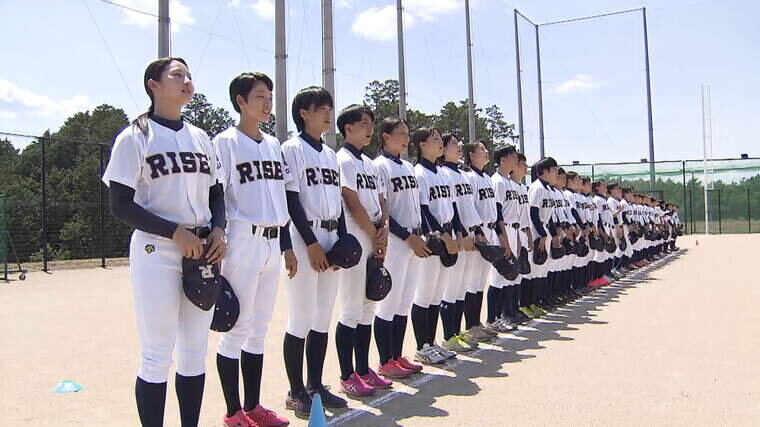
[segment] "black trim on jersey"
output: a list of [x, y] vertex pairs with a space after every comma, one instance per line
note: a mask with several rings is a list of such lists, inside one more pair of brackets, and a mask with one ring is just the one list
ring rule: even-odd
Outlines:
[[380, 154], [387, 158], [400, 165], [402, 164], [402, 162], [400, 158], [400, 156], [394, 156], [387, 152], [383, 150]]
[[226, 226], [226, 214], [223, 185], [220, 182], [210, 187], [209, 192], [209, 205], [212, 217], [211, 222], [212, 229], [218, 227], [224, 230]]
[[319, 152], [321, 152], [323, 147], [323, 141], [320, 137], [320, 140], [318, 141], [313, 138], [307, 133], [304, 131], [300, 133], [299, 132], [299, 137], [306, 142], [315, 150]]
[[337, 233], [339, 238], [347, 234], [348, 234], [345, 219], [345, 214], [343, 208], [341, 208], [341, 213], [338, 219], [338, 224]]
[[305, 212], [299, 198], [299, 192], [293, 191], [286, 191], [288, 211], [293, 223], [307, 246], [318, 241], [308, 223]]
[[460, 232], [464, 238], [468, 236], [466, 228], [462, 225], [461, 219], [459, 215], [456, 202], [453, 202], [452, 204], [454, 212], [454, 217], [453, 215], [452, 223], [454, 230]]
[[555, 223], [551, 217], [548, 223], [547, 222], [547, 227], [549, 231], [549, 233], [552, 237], [556, 237], [558, 234], [558, 230], [557, 223]]
[[548, 182], [543, 179], [539, 177], [538, 179], [541, 184], [547, 189], [552, 188], [552, 187]]
[[619, 223], [619, 221], [617, 217], [615, 216], [613, 216], [613, 221], [614, 225], [618, 225]]
[[176, 132], [182, 129], [185, 123], [181, 120], [171, 120], [158, 116], [154, 114], [150, 114], [149, 118], [158, 124], [162, 126], [170, 129]]
[[424, 167], [432, 172], [437, 174], [437, 166], [433, 163], [423, 157], [421, 157], [418, 161], [417, 163], [422, 165]]
[[476, 172], [479, 176], [483, 177], [484, 175], [483, 171], [473, 166], [470, 167], [472, 171]]
[[348, 151], [358, 160], [362, 160], [362, 156], [363, 150], [361, 150], [351, 144], [345, 141], [342, 147], [346, 149]]
[[160, 217], [148, 211], [134, 202], [135, 189], [114, 181], [110, 181], [109, 185], [110, 191], [110, 207], [112, 215], [129, 226], [144, 232], [158, 235], [171, 239], [178, 226], [179, 225]]
[[449, 168], [457, 173], [461, 173], [459, 167], [457, 163], [446, 161], [448, 162], [444, 162], [444, 166], [448, 167]]

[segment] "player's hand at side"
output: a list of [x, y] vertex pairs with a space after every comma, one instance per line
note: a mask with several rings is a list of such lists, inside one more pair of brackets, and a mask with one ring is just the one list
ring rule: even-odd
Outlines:
[[458, 245], [454, 239], [453, 239], [449, 233], [444, 233], [441, 237], [446, 247], [446, 249], [449, 254], [453, 254], [457, 253], [459, 249]]
[[322, 272], [328, 269], [330, 266], [323, 249], [317, 241], [307, 246], [307, 250], [310, 263], [313, 269], [318, 272]]
[[541, 237], [539, 241], [539, 245], [538, 248], [534, 248], [534, 250], [538, 250], [542, 252], [545, 251], [546, 237], [546, 236], [542, 237]]
[[412, 234], [405, 240], [409, 245], [415, 254], [417, 256], [422, 258], [430, 256], [432, 252], [427, 246], [425, 241], [419, 236]]
[[[384, 257], [385, 251], [387, 247], [388, 241], [388, 227], [382, 227], [377, 230], [373, 240], [374, 252], [379, 259], [380, 258]], [[381, 255], [382, 253], [383, 257], [377, 256], [377, 255]]]
[[298, 261], [292, 249], [286, 249], [283, 253], [285, 263], [285, 267], [287, 271], [289, 279], [293, 279], [297, 272]]
[[475, 250], [474, 241], [473, 237], [471, 235], [459, 240], [461, 243], [461, 250], [464, 251], [471, 251]]
[[207, 261], [212, 264], [216, 264], [222, 260], [226, 253], [227, 247], [225, 236], [225, 231], [219, 227], [214, 227], [208, 237], [209, 247], [206, 256]]
[[179, 247], [184, 257], [195, 259], [200, 259], [203, 253], [203, 244], [200, 238], [186, 229], [180, 226], [181, 227], [177, 227], [172, 237], [172, 239]]

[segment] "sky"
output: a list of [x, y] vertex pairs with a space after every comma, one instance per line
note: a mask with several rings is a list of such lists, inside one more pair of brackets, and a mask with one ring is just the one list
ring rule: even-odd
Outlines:
[[[515, 7], [537, 24], [645, 6], [647, 11], [656, 160], [701, 159], [702, 153], [701, 84], [710, 84], [714, 158], [760, 156], [760, 54], [760, 29], [754, 19], [760, 15], [760, 3], [747, 0], [471, 0], [475, 100], [478, 106], [499, 105], [509, 123], [517, 123], [514, 11]], [[0, 16], [9, 17], [0, 28], [3, 43], [0, 47], [0, 131], [35, 134], [58, 129], [69, 115], [104, 103], [123, 108], [131, 119], [146, 109], [149, 102], [141, 84], [144, 68], [157, 54], [156, 18], [125, 10], [100, 0], [5, 0], [0, 3]], [[539, 27], [546, 153], [564, 163], [634, 161], [648, 157], [648, 144], [642, 14], [637, 12], [590, 20]], [[274, 77], [274, 0], [171, 0], [172, 54], [187, 59], [197, 88], [216, 105], [232, 110], [227, 92], [230, 80], [241, 71], [262, 71]], [[408, 107], [434, 114], [448, 101], [464, 100], [467, 96], [464, 0], [404, 0]], [[333, 0], [337, 109], [362, 101], [365, 87], [371, 81], [398, 78], [395, 0]], [[297, 89], [322, 82], [320, 0], [287, 0], [287, 70], [288, 105]], [[535, 29], [521, 18], [519, 22], [526, 152], [530, 161], [538, 156], [538, 118]], [[156, 14], [157, 0], [112, 0], [116, 3]], [[22, 149], [28, 141], [16, 137], [13, 143]]]

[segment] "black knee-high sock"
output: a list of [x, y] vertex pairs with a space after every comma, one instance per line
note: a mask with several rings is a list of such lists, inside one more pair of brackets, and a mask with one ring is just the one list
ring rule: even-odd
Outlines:
[[216, 364], [227, 409], [227, 416], [230, 417], [240, 410], [241, 406], [239, 392], [239, 360], [230, 358], [217, 354], [216, 357]]
[[135, 396], [141, 425], [145, 427], [162, 427], [163, 423], [166, 395], [167, 383], [150, 383], [137, 377], [135, 387]]
[[175, 387], [179, 405], [180, 413], [181, 425], [187, 427], [197, 426], [202, 402], [205, 380], [205, 374], [194, 376], [184, 376], [176, 373], [175, 378]]
[[249, 353], [245, 351], [241, 351], [241, 357], [240, 362], [243, 379], [244, 391], [244, 399], [243, 410], [249, 411], [257, 407], [260, 403], [261, 383], [263, 368], [263, 354]]
[[387, 321], [376, 316], [374, 320], [375, 341], [379, 356], [380, 366], [384, 365], [393, 358], [393, 321]]
[[476, 293], [477, 299], [477, 304], [475, 308], [474, 309], [473, 317], [474, 325], [472, 326], [477, 326], [481, 324], [480, 320], [482, 309], [484, 297], [484, 291], [480, 291]]
[[355, 348], [355, 372], [361, 376], [368, 374], [368, 364], [369, 350], [371, 339], [372, 329], [370, 324], [358, 324], [356, 329]]
[[305, 349], [307, 368], [307, 380], [306, 384], [308, 389], [314, 389], [322, 386], [322, 377], [328, 342], [328, 334], [310, 330], [305, 343]]
[[522, 284], [518, 284], [513, 290], [512, 296], [511, 307], [511, 313], [516, 316], [519, 306], [520, 308], [520, 304], [521, 292]]
[[464, 313], [465, 301], [463, 300], [457, 300], [456, 303], [456, 324], [455, 322], [456, 328], [456, 334], [459, 334], [461, 332], [462, 324]]
[[520, 292], [519, 303], [521, 307], [525, 307], [525, 306], [529, 305], [529, 289], [532, 279], [524, 279], [520, 285]]
[[294, 394], [305, 390], [303, 379], [303, 364], [305, 340], [286, 333], [283, 345], [283, 354], [286, 371], [290, 385], [290, 391]]
[[393, 351], [392, 355], [395, 360], [399, 359], [402, 355], [405, 335], [407, 324], [407, 316], [395, 315], [393, 323]]
[[428, 331], [427, 338], [426, 342], [432, 346], [435, 340], [437, 333], [438, 322], [440, 310], [440, 305], [431, 305], [428, 309]]
[[342, 380], [347, 380], [354, 371], [353, 362], [353, 352], [356, 341], [356, 330], [338, 322], [336, 327], [335, 340]]
[[474, 317], [475, 308], [477, 304], [477, 294], [475, 293], [467, 292], [465, 295], [465, 304], [464, 308], [465, 326], [466, 331], [474, 325]]
[[489, 286], [488, 290], [487, 299], [487, 323], [494, 323], [496, 319], [500, 313], [501, 307], [501, 300], [503, 292], [503, 288], [497, 288], [493, 286]]
[[417, 350], [423, 349], [422, 348], [426, 342], [429, 327], [428, 326], [428, 308], [423, 308], [413, 303], [411, 311], [411, 318], [413, 326], [413, 329], [417, 345]]
[[503, 318], [510, 318], [513, 314], [511, 308], [513, 296], [515, 285], [508, 286], [504, 286], [502, 289], [501, 302], [500, 300], [501, 316]]
[[443, 336], [444, 340], [447, 340], [454, 336], [456, 332], [455, 324], [456, 318], [456, 302], [451, 303], [443, 300], [440, 305], [440, 315], [442, 323], [443, 329]]

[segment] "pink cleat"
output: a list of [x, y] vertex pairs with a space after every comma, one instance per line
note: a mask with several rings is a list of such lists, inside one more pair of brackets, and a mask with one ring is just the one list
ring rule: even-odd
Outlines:
[[406, 378], [413, 374], [413, 372], [405, 369], [399, 365], [396, 361], [390, 360], [384, 365], [380, 366], [379, 370], [379, 374], [386, 377], [397, 379], [401, 379]]
[[412, 371], [413, 373], [417, 373], [422, 371], [423, 367], [422, 365], [415, 364], [408, 361], [409, 360], [405, 357], [401, 357], [396, 361], [400, 367], [409, 371]]
[[289, 421], [285, 418], [277, 415], [274, 411], [265, 408], [258, 404], [255, 408], [245, 413], [246, 417], [254, 424], [251, 425], [257, 425], [263, 427], [281, 427], [289, 425]]
[[380, 377], [372, 370], [368, 368], [368, 373], [360, 378], [368, 385], [376, 389], [386, 389], [391, 387], [393, 383], [392, 381], [384, 379]]
[[259, 427], [259, 425], [248, 418], [245, 413], [241, 408], [232, 416], [227, 418], [226, 413], [223, 420], [225, 426], [230, 427]]
[[375, 389], [364, 382], [360, 376], [354, 371], [347, 380], [340, 380], [341, 387], [341, 391], [351, 397], [364, 397], [372, 395], [376, 393]]

